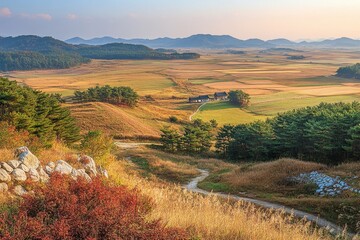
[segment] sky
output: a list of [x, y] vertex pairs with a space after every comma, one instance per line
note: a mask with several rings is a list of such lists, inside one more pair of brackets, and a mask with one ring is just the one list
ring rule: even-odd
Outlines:
[[81, 37], [87, 39], [95, 37], [107, 36], [128, 38], [186, 37], [194, 34], [205, 33], [220, 35], [231, 35], [240, 39], [259, 38], [265, 40], [279, 38], [287, 38], [293, 40], [311, 39], [316, 40], [328, 38], [347, 37], [360, 39], [360, 0], [0, 0], [0, 36], [7, 36], [28, 35], [51, 36], [63, 40], [73, 37]]

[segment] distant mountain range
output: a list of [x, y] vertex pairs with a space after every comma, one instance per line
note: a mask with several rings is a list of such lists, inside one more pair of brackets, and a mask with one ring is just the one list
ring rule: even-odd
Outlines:
[[199, 34], [198, 35], [194, 35], [184, 38], [168, 38], [146, 39], [127, 39], [107, 37], [95, 38], [87, 40], [77, 37], [66, 40], [67, 43], [78, 45], [82, 44], [93, 45], [100, 45], [112, 43], [118, 43], [139, 44], [154, 48], [193, 48], [214, 49], [237, 48], [263, 48], [286, 47], [314, 47], [329, 48], [327, 47], [336, 48], [349, 48], [360, 47], [360, 40], [356, 40], [348, 38], [340, 38], [332, 40], [327, 40], [310, 42], [310, 41], [295, 42], [282, 38], [265, 41], [260, 39], [255, 39], [241, 40], [228, 35], [221, 35]]

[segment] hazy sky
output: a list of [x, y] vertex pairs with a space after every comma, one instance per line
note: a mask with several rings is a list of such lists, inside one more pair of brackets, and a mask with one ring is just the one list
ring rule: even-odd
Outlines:
[[342, 37], [360, 38], [360, 0], [0, 0], [0, 36], [31, 34], [51, 36], [62, 39], [78, 36], [86, 38], [101, 36], [109, 36], [127, 38], [139, 37], [143, 38], [170, 37], [183, 37], [198, 33], [223, 34], [228, 34], [242, 39], [255, 38], [269, 39], [283, 37], [294, 40], [303, 39], [314, 39]]

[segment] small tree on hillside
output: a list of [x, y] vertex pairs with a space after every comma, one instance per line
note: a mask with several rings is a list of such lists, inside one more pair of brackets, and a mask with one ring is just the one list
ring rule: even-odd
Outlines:
[[241, 107], [245, 107], [249, 105], [250, 101], [250, 95], [241, 90], [234, 90], [229, 92], [229, 99], [231, 104], [236, 105]]

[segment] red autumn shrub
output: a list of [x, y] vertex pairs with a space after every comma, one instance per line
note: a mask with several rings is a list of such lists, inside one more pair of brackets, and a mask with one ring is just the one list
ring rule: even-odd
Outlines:
[[124, 187], [111, 186], [102, 182], [100, 179], [94, 179], [90, 184], [82, 179], [75, 181], [65, 176], [54, 174], [46, 187], [36, 187], [35, 194], [26, 196], [20, 205], [17, 213], [7, 214], [2, 214], [0, 221], [0, 235], [1, 239], [14, 239], [18, 240], [33, 239], [57, 239], [61, 240], [80, 239], [145, 239], [149, 240], [154, 239], [160, 240], [164, 239], [186, 239], [187, 237], [185, 232], [179, 229], [166, 228], [158, 221], [147, 221], [145, 218], [151, 209], [151, 205], [149, 200], [141, 196], [136, 191], [131, 191]]

